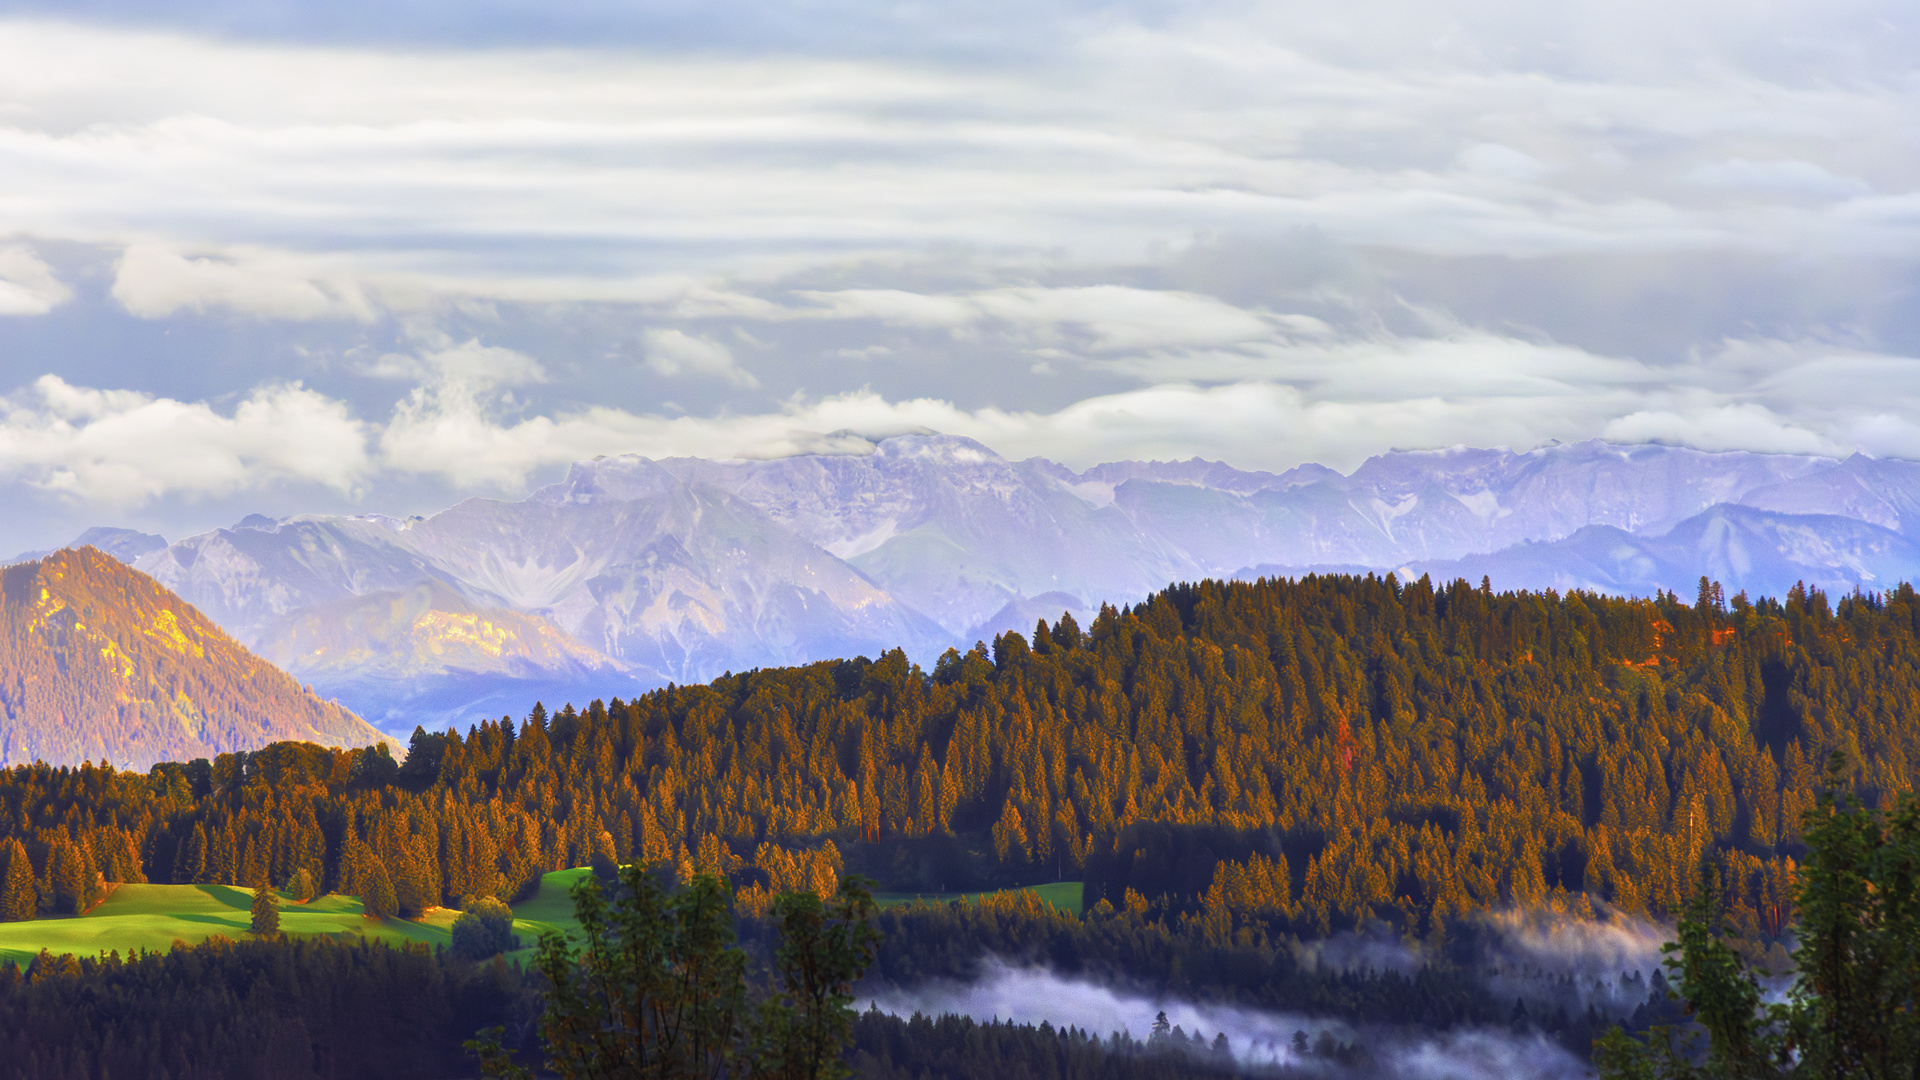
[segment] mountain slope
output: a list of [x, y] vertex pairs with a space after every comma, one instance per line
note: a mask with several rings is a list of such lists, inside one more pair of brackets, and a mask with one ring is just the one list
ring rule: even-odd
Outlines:
[[1081, 596], [1142, 596], [1175, 577], [1191, 576], [1198, 567], [1182, 554], [1144, 543], [1124, 511], [1079, 492], [1044, 461], [1010, 462], [970, 438], [918, 434], [881, 440], [869, 455], [805, 456], [765, 461], [665, 460], [657, 465], [687, 484], [721, 489], [807, 541], [846, 561], [896, 598], [939, 623], [951, 639], [989, 618], [1011, 601], [1054, 590]]
[[44, 559], [6, 568], [0, 581], [0, 763], [15, 764], [39, 760], [62, 764], [104, 759], [117, 766], [144, 769], [157, 760], [190, 760], [282, 740], [304, 740], [334, 746], [368, 746], [384, 736], [339, 705], [322, 701], [285, 674], [245, 650], [198, 611], [151, 580], [95, 548], [56, 551]]
[[472, 498], [428, 519], [303, 516], [280, 522], [260, 519], [193, 537], [138, 559], [138, 567], [204, 609], [243, 641], [300, 677], [403, 732], [419, 722], [439, 723], [504, 702], [509, 712], [540, 696], [604, 696], [673, 681], [702, 681], [721, 671], [904, 647], [928, 656], [948, 644], [947, 632], [846, 563], [714, 485], [686, 482], [650, 461], [617, 458], [577, 464], [566, 480], [516, 502]]
[[[1800, 579], [1833, 590], [1880, 586], [1917, 573], [1907, 541], [1920, 541], [1920, 464], [1585, 442], [1520, 452], [1461, 448], [1381, 454], [1347, 475], [1313, 464], [1278, 473], [1239, 471], [1217, 462], [1114, 462], [1079, 471], [1041, 459], [1010, 461], [970, 438], [919, 433], [872, 441], [865, 452], [765, 460], [648, 459], [624, 454], [575, 463], [565, 479], [520, 500], [470, 499], [428, 518], [301, 516], [279, 521], [256, 517], [137, 556], [137, 565], [205, 612], [238, 639], [392, 729], [523, 708], [515, 699], [602, 697], [640, 686], [705, 681], [723, 672], [905, 648], [920, 663], [1003, 629], [1138, 600], [1172, 581], [1324, 568], [1492, 577], [1499, 587], [1577, 587], [1624, 593], [1690, 589], [1702, 573], [1755, 593], [1780, 593]], [[153, 540], [126, 537], [130, 554]]]
[[577, 464], [567, 479], [517, 503], [473, 499], [407, 528], [407, 543], [475, 591], [500, 598], [512, 609], [542, 613], [583, 643], [658, 681], [702, 681], [722, 669], [751, 667], [902, 646], [920, 652], [944, 641], [940, 628], [829, 552], [786, 529], [743, 501], [709, 485], [687, 484], [637, 458]]

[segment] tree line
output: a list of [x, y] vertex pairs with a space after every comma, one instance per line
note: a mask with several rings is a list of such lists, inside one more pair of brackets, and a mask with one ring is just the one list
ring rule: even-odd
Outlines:
[[[478, 1027], [527, 1022], [539, 1007], [533, 980], [512, 965], [463, 963], [448, 955], [362, 942], [216, 939], [199, 947], [105, 959], [44, 956], [24, 971], [0, 964], [0, 1075], [15, 1080], [74, 1080], [126, 1076], [171, 1080], [193, 1077], [272, 1077], [276, 1080], [427, 1080], [474, 1076], [480, 1065], [463, 1045]], [[1223, 1075], [1218, 1060], [1208, 1053], [1170, 1053], [1124, 1036], [1009, 1023], [978, 1024], [963, 1018], [901, 1018], [868, 1010], [851, 1024], [849, 1064], [861, 1080], [968, 1080], [987, 1076], [1049, 1080], [1185, 1080]]]

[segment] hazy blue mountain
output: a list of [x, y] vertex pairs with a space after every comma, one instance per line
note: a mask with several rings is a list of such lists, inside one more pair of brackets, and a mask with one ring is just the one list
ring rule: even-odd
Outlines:
[[850, 566], [720, 489], [682, 481], [657, 465], [630, 458], [580, 463], [566, 480], [518, 502], [473, 499], [426, 519], [304, 516], [277, 522], [255, 517], [140, 557], [138, 567], [194, 603], [250, 647], [379, 724], [405, 731], [421, 718], [450, 719], [537, 696], [608, 696], [671, 681], [699, 681], [725, 670], [906, 647], [920, 655], [938, 652], [951, 635]]
[[[136, 530], [112, 527], [95, 527], [87, 529], [62, 549], [76, 549], [90, 546], [123, 562], [130, 564], [140, 556], [167, 546], [165, 538], [155, 534], [142, 533]], [[54, 552], [48, 550], [23, 552], [6, 561], [5, 566], [41, 559]]]
[[1082, 598], [1142, 595], [1201, 569], [1180, 553], [1144, 543], [1125, 510], [1063, 481], [1056, 466], [1044, 461], [1011, 462], [971, 439], [930, 435], [887, 438], [869, 456], [807, 456], [768, 461], [667, 460], [658, 464], [690, 485], [719, 489], [752, 506], [783, 527], [845, 561], [896, 598], [933, 619], [953, 638], [982, 623], [1012, 600], [1054, 591]]
[[1218, 462], [1114, 462], [1079, 471], [1040, 458], [1014, 462], [969, 439], [923, 433], [872, 441], [868, 453], [763, 460], [647, 459], [626, 454], [576, 463], [565, 479], [517, 501], [473, 499], [426, 518], [302, 516], [276, 521], [258, 516], [154, 550], [117, 549], [252, 648], [389, 729], [409, 730], [415, 720], [522, 711], [533, 697], [583, 699], [671, 681], [703, 681], [723, 671], [904, 648], [918, 661], [1069, 610], [1085, 623], [1102, 602], [1129, 603], [1175, 580], [1316, 568], [1493, 578], [1501, 587], [1575, 587], [1627, 593], [1688, 592], [1703, 572], [1750, 593], [1783, 591], [1799, 579], [1832, 590], [1879, 587], [1914, 574], [1920, 526], [1920, 464], [1583, 442], [1522, 452], [1467, 449], [1384, 453], [1347, 475], [1313, 464], [1278, 473], [1240, 471]]
[[[1920, 580], [1920, 543], [1870, 523], [1832, 515], [1791, 515], [1737, 505], [1717, 505], [1656, 536], [1636, 535], [1609, 525], [1587, 526], [1560, 540], [1521, 543], [1496, 552], [1450, 560], [1412, 561], [1396, 571], [1406, 578], [1428, 573], [1435, 581], [1490, 579], [1499, 589], [1582, 590], [1646, 597], [1661, 589], [1691, 599], [1703, 574], [1721, 583], [1728, 594], [1781, 595], [1800, 583], [1832, 593], [1882, 589], [1902, 581]], [[1237, 577], [1296, 576], [1303, 572], [1354, 572], [1378, 567], [1336, 566], [1287, 567], [1267, 565], [1245, 569]]]

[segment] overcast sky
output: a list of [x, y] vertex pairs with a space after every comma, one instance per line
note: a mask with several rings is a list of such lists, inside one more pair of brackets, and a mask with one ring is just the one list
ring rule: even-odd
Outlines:
[[1909, 3], [1353, 0], [1276, 3], [570, 3], [0, 2], [0, 498], [0, 552], [60, 544], [89, 524], [124, 524], [180, 537], [258, 511], [432, 512], [468, 495], [517, 496], [595, 453], [767, 455], [842, 444], [830, 435], [933, 428], [1082, 467], [1108, 459], [1202, 456], [1269, 470], [1316, 460], [1345, 470], [1389, 447], [1537, 444], [1597, 437], [1721, 448], [1920, 457], [1920, 9]]

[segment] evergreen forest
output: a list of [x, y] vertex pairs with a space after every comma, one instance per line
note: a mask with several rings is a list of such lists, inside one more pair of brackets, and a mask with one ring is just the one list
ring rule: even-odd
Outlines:
[[[1695, 598], [1522, 593], [1367, 575], [1184, 584], [1080, 626], [1069, 616], [916, 666], [903, 653], [725, 675], [708, 685], [669, 688], [414, 737], [402, 765], [383, 747], [346, 751], [293, 743], [133, 772], [35, 766], [0, 771], [0, 918], [85, 910], [110, 882], [307, 883], [318, 890], [388, 898], [399, 916], [475, 897], [521, 896], [545, 872], [574, 865], [663, 864], [684, 882], [702, 873], [728, 880], [745, 923], [766, 916], [780, 893], [832, 894], [845, 874], [872, 877], [881, 891], [941, 893], [1069, 880], [1087, 883], [1084, 918], [1021, 902], [890, 909], [874, 971], [893, 981], [968, 973], [981, 955], [1039, 955], [1068, 969], [1105, 968], [1248, 1003], [1363, 1016], [1384, 1008], [1423, 1024], [1520, 1022], [1470, 978], [1296, 971], [1281, 943], [1382, 926], [1445, 951], [1491, 909], [1616, 910], [1671, 922], [1708, 890], [1730, 941], [1756, 959], [1787, 940], [1808, 812], [1833, 782], [1866, 807], [1888, 807], [1912, 790], [1920, 737], [1920, 599], [1911, 587], [1834, 599], [1810, 589], [1753, 601], [1703, 580]], [[1583, 1052], [1598, 1020], [1572, 1015], [1541, 1025]], [[957, 1046], [989, 1035], [940, 1027]], [[1849, 771], [1822, 780], [1835, 751]]]

